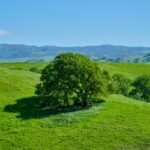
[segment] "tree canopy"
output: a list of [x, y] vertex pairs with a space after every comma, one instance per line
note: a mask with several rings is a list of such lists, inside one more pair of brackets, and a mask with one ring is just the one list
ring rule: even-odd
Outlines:
[[142, 99], [148, 102], [150, 102], [150, 76], [146, 75], [142, 75], [144, 76], [141, 76], [135, 79], [132, 85], [134, 86], [132, 87], [134, 87], [130, 93], [131, 96], [136, 96], [134, 97]]
[[46, 66], [42, 72], [41, 78], [41, 83], [36, 86], [36, 94], [40, 95], [41, 96], [50, 96], [55, 97], [55, 106], [60, 106], [67, 107], [76, 105], [85, 106], [89, 106], [92, 102], [92, 100], [98, 96], [101, 96], [106, 94], [108, 90], [108, 80], [109, 76], [107, 72], [105, 71], [101, 71], [97, 63], [94, 62], [89, 58], [85, 56], [80, 54], [67, 53], [63, 53], [59, 55], [47, 66]]

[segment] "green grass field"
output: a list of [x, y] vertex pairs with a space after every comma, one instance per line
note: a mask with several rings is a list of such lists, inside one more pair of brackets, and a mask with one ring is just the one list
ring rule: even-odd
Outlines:
[[[29, 70], [32, 66], [41, 69], [47, 65], [47, 63], [7, 63], [5, 64], [0, 64], [0, 150], [150, 150], [150, 103], [148, 103], [125, 97], [120, 95], [113, 95], [104, 98], [106, 102], [95, 105], [91, 108], [74, 112], [52, 114], [44, 110], [41, 110], [36, 107], [36, 99], [33, 99], [35, 86], [39, 81], [40, 74], [31, 72]], [[102, 63], [98, 63], [102, 69], [108, 70], [111, 74], [118, 73], [122, 73], [127, 77], [133, 79], [139, 75], [150, 73], [150, 65], [146, 64], [111, 63]], [[34, 102], [34, 105], [30, 103]]]

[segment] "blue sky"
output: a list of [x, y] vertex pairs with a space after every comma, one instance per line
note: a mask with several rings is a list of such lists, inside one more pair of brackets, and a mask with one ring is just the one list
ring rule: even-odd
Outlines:
[[124, 45], [131, 46], [150, 46], [150, 0], [0, 0], [0, 43], [19, 44], [38, 45], [36, 46], [46, 45], [69, 46], [99, 45], [104, 44]]

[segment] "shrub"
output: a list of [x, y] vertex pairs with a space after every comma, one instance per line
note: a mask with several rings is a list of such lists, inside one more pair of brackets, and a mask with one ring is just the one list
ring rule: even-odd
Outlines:
[[114, 74], [112, 77], [112, 83], [114, 87], [115, 90], [114, 90], [116, 94], [121, 94], [127, 96], [129, 93], [131, 85], [131, 81], [132, 80], [128, 79], [121, 74]]
[[134, 88], [131, 90], [130, 95], [136, 98], [142, 99], [148, 102], [150, 102], [150, 76], [146, 75], [142, 75], [144, 76], [141, 76], [135, 79], [133, 83], [132, 84]]
[[33, 67], [29, 69], [29, 71], [37, 73], [41, 73], [41, 70], [35, 67]]
[[55, 97], [56, 101], [55, 102], [55, 106], [61, 107], [80, 106], [91, 106], [92, 101], [95, 97], [100, 95], [101, 96], [106, 94], [107, 92], [108, 87], [107, 83], [108, 81], [105, 74], [108, 74], [105, 72], [101, 71], [98, 65], [93, 61], [89, 58], [83, 55], [77, 54], [68, 53], [64, 53], [59, 55], [42, 71], [41, 79], [41, 83], [36, 86], [36, 94], [42, 96], [50, 96]]

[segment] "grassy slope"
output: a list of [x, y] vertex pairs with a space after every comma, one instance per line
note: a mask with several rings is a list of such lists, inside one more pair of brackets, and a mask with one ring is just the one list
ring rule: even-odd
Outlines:
[[32, 63], [26, 62], [22, 62], [24, 63], [21, 62], [19, 63], [0, 63], [0, 67], [2, 68], [6, 68], [16, 70], [23, 70], [28, 71], [30, 68], [35, 67], [40, 68], [38, 69], [42, 69], [49, 63], [47, 62], [30, 62]]
[[127, 77], [131, 79], [133, 79], [138, 76], [141, 75], [145, 74], [149, 74], [150, 76], [150, 64], [144, 64], [140, 63], [142, 64], [126, 63], [117, 63], [105, 62], [101, 62], [99, 63], [101, 68], [104, 69], [108, 70], [111, 74], [118, 73], [124, 74]]
[[[120, 73], [124, 74], [127, 77], [132, 79], [140, 75], [145, 74], [150, 74], [150, 64], [144, 64], [140, 63], [142, 64], [126, 63], [120, 63], [104, 62], [98, 62], [101, 68], [107, 70], [112, 74], [116, 73]], [[38, 63], [1, 63], [0, 66], [1, 67], [12, 69], [19, 70], [24, 70], [28, 71], [31, 67], [36, 67], [40, 69], [44, 68], [48, 63], [46, 62], [42, 62]]]
[[[149, 116], [150, 108], [150, 104], [121, 96], [115, 95], [106, 98], [106, 103], [96, 106], [88, 110], [83, 110], [76, 112], [65, 113], [56, 115], [50, 115], [40, 114], [38, 118], [35, 114], [39, 112], [32, 112], [32, 114], [25, 110], [20, 112], [19, 108], [15, 113], [4, 111], [5, 107], [8, 105], [12, 106], [17, 102], [16, 100], [26, 97], [31, 97], [34, 93], [34, 85], [38, 82], [39, 78], [38, 74], [27, 71], [31, 66], [37, 66], [41, 68], [45, 66], [45, 63], [29, 63], [31, 64], [23, 63], [19, 63], [15, 64], [1, 64], [0, 67], [0, 149], [12, 150], [23, 149], [34, 149], [39, 150], [56, 149], [84, 149], [91, 150], [95, 149], [106, 150], [117, 150], [121, 149], [126, 150], [150, 150], [150, 114]], [[133, 79], [137, 74], [144, 74], [148, 72], [150, 65], [146, 65], [118, 64], [101, 63], [101, 67], [104, 68], [112, 73], [123, 73]], [[15, 70], [19, 68], [20, 70]]]

